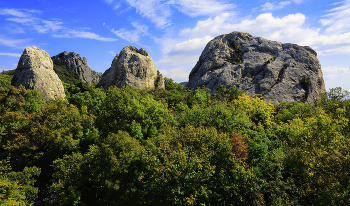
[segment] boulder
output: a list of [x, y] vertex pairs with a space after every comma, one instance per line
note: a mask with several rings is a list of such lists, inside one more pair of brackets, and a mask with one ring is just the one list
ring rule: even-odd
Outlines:
[[51, 57], [54, 63], [57, 64], [63, 64], [67, 66], [67, 68], [77, 73], [81, 81], [90, 85], [92, 85], [100, 80], [102, 73], [96, 72], [91, 69], [88, 65], [87, 63], [87, 59], [85, 57], [81, 58], [80, 55], [73, 52], [69, 52], [65, 51], [55, 56]]
[[18, 86], [23, 85], [26, 89], [33, 90], [39, 90], [39, 92], [43, 93], [45, 100], [61, 98], [65, 98], [65, 94], [63, 85], [61, 81], [53, 69], [53, 63], [50, 57], [47, 52], [36, 47], [32, 46], [33, 47], [26, 47], [20, 59], [12, 83], [14, 86]]
[[312, 48], [289, 43], [283, 44], [276, 41], [272, 41], [246, 33], [238, 32], [231, 32], [233, 33], [221, 35], [215, 38], [208, 43], [202, 53], [197, 63], [190, 73], [187, 87], [192, 90], [204, 86], [208, 88], [213, 92], [220, 84], [229, 87], [235, 86], [243, 90], [247, 94], [251, 96], [259, 94], [264, 95], [266, 101], [271, 101], [274, 105], [282, 101], [290, 102], [295, 101], [302, 101], [313, 105], [319, 97], [319, 93], [326, 92], [321, 66], [317, 58], [317, 54]]
[[165, 88], [163, 76], [157, 70], [154, 62], [151, 57], [143, 48], [139, 49], [133, 46], [128, 46], [123, 48], [121, 52], [115, 56], [113, 60], [110, 68], [104, 72], [99, 83], [98, 83], [96, 87], [102, 87], [106, 89], [111, 86], [115, 86], [120, 88], [127, 85], [133, 87], [141, 89], [152, 88], [158, 87], [159, 88]]

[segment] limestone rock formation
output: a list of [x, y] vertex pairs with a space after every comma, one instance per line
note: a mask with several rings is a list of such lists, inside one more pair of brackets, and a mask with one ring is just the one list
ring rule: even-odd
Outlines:
[[303, 101], [312, 104], [319, 98], [319, 92], [326, 92], [321, 66], [317, 58], [317, 53], [310, 47], [287, 43], [283, 44], [279, 42], [267, 40], [263, 38], [253, 36], [247, 33], [237, 32], [233, 32], [219, 36], [210, 41], [206, 46], [199, 59], [189, 76], [189, 80], [187, 87], [192, 90], [202, 86], [210, 88], [212, 92], [220, 85], [224, 85], [227, 87], [235, 86], [241, 89], [247, 94], [251, 96], [258, 94], [264, 94], [266, 102], [271, 100], [273, 104], [278, 104], [281, 100], [289, 102], [296, 101]]
[[53, 63], [50, 57], [47, 52], [36, 47], [32, 46], [33, 47], [27, 47], [20, 58], [13, 81], [13, 85], [16, 86], [23, 85], [27, 89], [34, 90], [38, 90], [44, 94], [45, 100], [61, 98], [65, 98], [65, 94], [63, 85], [61, 81], [53, 69]]
[[155, 84], [155, 87], [165, 89], [165, 84], [163, 76], [159, 71], [158, 69], [157, 72], [157, 76]]
[[106, 89], [111, 86], [115, 86], [120, 88], [127, 85], [133, 87], [141, 89], [159, 87], [157, 88], [165, 88], [163, 76], [157, 70], [154, 62], [151, 57], [143, 48], [139, 49], [133, 46], [128, 46], [123, 48], [121, 52], [115, 56], [113, 60], [110, 68], [104, 72], [99, 83], [98, 83], [96, 87], [103, 87]]
[[96, 72], [91, 69], [88, 65], [87, 63], [87, 59], [85, 57], [81, 58], [80, 55], [73, 52], [69, 52], [65, 51], [53, 57], [52, 58], [53, 62], [57, 64], [64, 64], [71, 70], [77, 73], [81, 81], [90, 85], [92, 85], [100, 80], [102, 73]]

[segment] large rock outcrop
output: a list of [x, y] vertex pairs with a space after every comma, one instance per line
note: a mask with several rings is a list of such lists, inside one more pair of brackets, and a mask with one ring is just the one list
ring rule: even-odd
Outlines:
[[133, 46], [128, 46], [123, 48], [121, 52], [115, 56], [113, 60], [110, 68], [104, 72], [99, 83], [98, 83], [96, 87], [102, 87], [106, 89], [111, 86], [115, 86], [120, 88], [127, 85], [133, 87], [141, 89], [158, 87], [159, 88], [164, 88], [164, 81], [163, 77], [156, 68], [154, 62], [151, 57], [143, 48], [139, 49]]
[[36, 47], [32, 46], [33, 47], [26, 47], [20, 59], [13, 80], [13, 85], [18, 86], [23, 85], [26, 89], [33, 90], [39, 90], [42, 94], [43, 92], [45, 100], [61, 98], [65, 98], [65, 94], [63, 85], [61, 81], [53, 69], [53, 63], [48, 53]]
[[210, 41], [206, 46], [199, 59], [189, 76], [189, 80], [187, 87], [192, 90], [202, 86], [209, 88], [212, 92], [220, 85], [224, 85], [227, 87], [235, 86], [241, 89], [247, 94], [251, 96], [258, 94], [264, 95], [266, 101], [271, 100], [273, 104], [278, 104], [281, 100], [289, 102], [296, 101], [303, 101], [312, 104], [319, 98], [319, 92], [326, 92], [321, 66], [317, 58], [317, 53], [310, 47], [287, 43], [283, 44], [279, 42], [267, 40], [263, 38], [253, 36], [247, 33], [237, 32], [233, 32], [219, 36]]
[[73, 52], [69, 52], [65, 51], [53, 57], [52, 58], [53, 62], [57, 64], [63, 64], [67, 66], [67, 68], [77, 73], [81, 81], [90, 85], [92, 85], [100, 80], [102, 73], [96, 72], [91, 69], [88, 65], [87, 63], [87, 59], [85, 57], [81, 58], [80, 55]]

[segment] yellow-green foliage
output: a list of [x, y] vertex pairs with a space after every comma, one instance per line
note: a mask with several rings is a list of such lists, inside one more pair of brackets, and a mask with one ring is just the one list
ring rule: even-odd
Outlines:
[[22, 170], [24, 171], [16, 172], [12, 171], [12, 169], [9, 163], [9, 159], [0, 160], [0, 204], [5, 206], [25, 205], [29, 205], [33, 203], [38, 193], [38, 189], [33, 186], [35, 181], [34, 176], [38, 176], [40, 173], [40, 169], [33, 167], [30, 168], [26, 167]]
[[268, 128], [272, 126], [274, 107], [271, 103], [268, 103], [264, 101], [257, 97], [253, 98], [249, 97], [250, 96], [244, 94], [240, 96], [239, 95], [238, 99], [233, 101], [233, 106], [245, 114], [254, 122], [256, 126], [260, 127], [261, 126]]

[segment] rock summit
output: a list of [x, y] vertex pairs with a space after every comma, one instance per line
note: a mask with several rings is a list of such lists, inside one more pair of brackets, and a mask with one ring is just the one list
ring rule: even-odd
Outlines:
[[61, 98], [65, 98], [65, 94], [63, 85], [61, 81], [53, 69], [53, 63], [48, 53], [36, 47], [32, 46], [26, 48], [20, 58], [13, 80], [12, 84], [16, 87], [22, 85], [27, 89], [34, 90], [39, 90], [39, 92], [43, 93], [45, 100]]
[[73, 52], [69, 52], [65, 51], [51, 58], [55, 64], [63, 64], [69, 69], [77, 73], [81, 81], [90, 85], [92, 85], [100, 80], [102, 73], [96, 72], [91, 69], [88, 65], [87, 63], [87, 59], [85, 57], [81, 58], [80, 55]]
[[241, 89], [247, 94], [251, 96], [259, 94], [264, 95], [266, 101], [271, 100], [273, 104], [277, 104], [281, 101], [301, 101], [313, 104], [319, 97], [319, 93], [326, 92], [321, 66], [317, 58], [317, 54], [312, 48], [289, 43], [282, 44], [276, 41], [272, 41], [246, 33], [238, 32], [231, 32], [233, 33], [221, 35], [215, 38], [208, 43], [202, 53], [197, 63], [190, 73], [187, 87], [192, 90], [202, 86], [209, 88], [213, 92], [220, 84], [228, 87], [235, 86]]
[[133, 87], [141, 89], [158, 87], [159, 88], [165, 88], [163, 76], [157, 70], [154, 62], [151, 57], [143, 48], [139, 49], [133, 46], [128, 46], [123, 48], [121, 52], [115, 56], [113, 60], [110, 68], [104, 72], [99, 83], [98, 83], [96, 87], [102, 87], [106, 89], [111, 86], [115, 86], [120, 88], [127, 85]]

